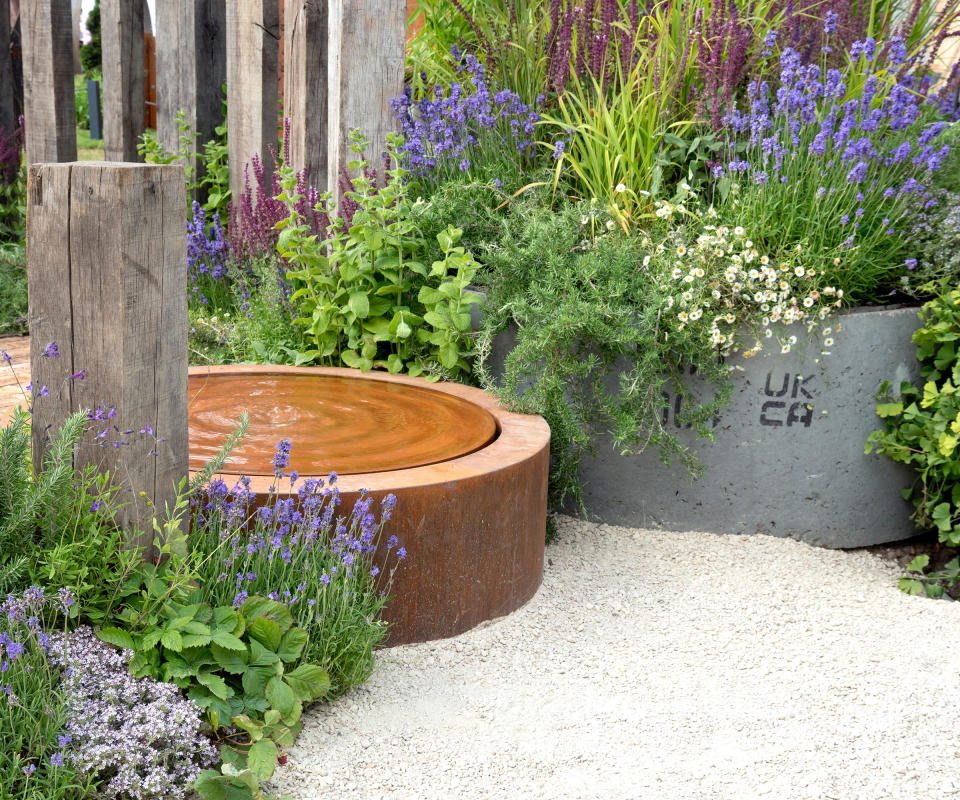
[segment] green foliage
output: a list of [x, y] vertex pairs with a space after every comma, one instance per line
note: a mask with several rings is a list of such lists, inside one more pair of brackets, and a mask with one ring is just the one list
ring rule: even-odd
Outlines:
[[[544, 115], [543, 122], [549, 131], [547, 145], [558, 139], [566, 141], [565, 149], [557, 163], [557, 180], [562, 179], [576, 197], [601, 200], [608, 211], [625, 230], [636, 224], [651, 207], [653, 197], [661, 195], [673, 164], [667, 158], [666, 145], [684, 145], [680, 138], [664, 139], [669, 134], [682, 135], [693, 123], [678, 119], [674, 94], [682, 76], [669, 67], [670, 48], [657, 46], [631, 68], [625, 69], [620, 59], [616, 59], [616, 78], [612, 85], [603, 86], [593, 77], [581, 79], [574, 76], [567, 92], [559, 98], [557, 112]], [[645, 17], [646, 25], [656, 26], [655, 17]], [[657, 41], [666, 44], [668, 40], [662, 38]]]
[[[26, 234], [26, 185], [27, 181], [25, 159], [21, 157], [21, 165], [14, 179], [8, 184], [0, 180], [0, 245], [17, 247], [23, 246]], [[3, 313], [1, 305], [0, 313]]]
[[21, 243], [0, 247], [0, 336], [20, 334], [27, 334], [27, 279], [25, 259], [25, 248]]
[[99, 72], [102, 67], [102, 33], [100, 0], [95, 0], [94, 6], [89, 13], [86, 20], [86, 28], [91, 37], [89, 42], [80, 48], [80, 58], [82, 67], [85, 73]]
[[884, 421], [884, 429], [871, 433], [865, 448], [867, 453], [875, 451], [912, 467], [917, 473], [916, 483], [903, 491], [904, 497], [914, 505], [914, 519], [918, 527], [937, 530], [940, 541], [952, 546], [960, 546], [960, 398], [960, 288], [944, 286], [940, 296], [924, 305], [920, 313], [923, 325], [913, 336], [920, 365], [922, 389], [907, 382], [901, 383], [898, 396], [893, 394], [889, 383], [884, 383], [878, 395], [877, 413]]
[[303, 355], [309, 348], [304, 330], [292, 320], [294, 311], [287, 299], [282, 282], [283, 265], [277, 257], [249, 257], [242, 263], [229, 259], [227, 280], [219, 282], [226, 287], [226, 298], [211, 292], [209, 306], [190, 308], [190, 357], [193, 364], [221, 363], [306, 364], [312, 359]]
[[130, 667], [134, 677], [148, 676], [178, 685], [205, 713], [214, 732], [234, 726], [244, 733], [230, 735], [231, 745], [223, 745], [221, 773], [206, 769], [196, 785], [205, 798], [224, 797], [233, 790], [260, 798], [259, 782], [271, 778], [279, 756], [278, 746], [291, 746], [300, 729], [303, 705], [324, 696], [331, 686], [326, 671], [301, 659], [308, 637], [307, 631], [295, 626], [288, 606], [259, 596], [249, 597], [239, 609], [196, 602], [179, 603], [172, 599], [181, 587], [156, 565], [147, 565], [141, 573], [126, 583], [120, 598], [124, 606], [116, 616], [124, 627], [103, 627], [98, 634], [102, 640], [135, 651]]
[[56, 542], [61, 524], [67, 524], [75, 503], [74, 487], [73, 450], [85, 430], [86, 414], [81, 411], [68, 418], [47, 449], [43, 465], [35, 475], [31, 474], [29, 416], [17, 408], [10, 423], [0, 430], [0, 561], [32, 553], [34, 537], [38, 535], [41, 542]]
[[899, 579], [898, 585], [902, 592], [912, 595], [925, 595], [932, 598], [941, 598], [955, 592], [960, 585], [960, 557], [955, 557], [945, 564], [942, 569], [926, 572], [931, 560], [928, 555], [920, 555], [913, 559], [907, 568], [907, 575]]
[[147, 129], [142, 135], [137, 150], [147, 163], [164, 164], [178, 162], [184, 165], [188, 196], [197, 195], [206, 211], [225, 219], [231, 201], [226, 122], [215, 129], [216, 137], [203, 144], [200, 152], [196, 151], [195, 146], [200, 134], [192, 130], [184, 112], [180, 110], [177, 115], [179, 146], [177, 152], [169, 152], [158, 139], [156, 131]]
[[[301, 316], [296, 320], [305, 330], [314, 346], [302, 356], [306, 360], [367, 370], [377, 367], [393, 373], [426, 374], [432, 381], [469, 372], [471, 326], [469, 310], [479, 299], [466, 290], [478, 266], [466, 249], [456, 246], [462, 231], [451, 226], [437, 235], [442, 255], [428, 268], [420, 259], [425, 247], [417, 228], [403, 167], [389, 170], [385, 187], [377, 189], [364, 172], [367, 163], [359, 159], [350, 162], [355, 189], [346, 196], [358, 206], [348, 229], [334, 213], [327, 195], [324, 210], [332, 221], [324, 239], [316, 236], [298, 211], [297, 176], [290, 167], [281, 167], [282, 198], [291, 214], [283, 223], [277, 251], [289, 266], [288, 277], [297, 287], [291, 298]], [[366, 145], [355, 131], [351, 137], [353, 152], [362, 153]], [[391, 137], [389, 148], [394, 151], [398, 139]]]

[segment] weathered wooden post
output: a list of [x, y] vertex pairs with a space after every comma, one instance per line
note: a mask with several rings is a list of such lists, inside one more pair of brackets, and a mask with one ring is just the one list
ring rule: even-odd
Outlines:
[[0, 90], [0, 132], [8, 136], [16, 127], [18, 122], [16, 110], [12, 60], [9, 56], [11, 30], [9, 0], [0, 0], [0, 57]]
[[[50, 436], [70, 414], [80, 409], [94, 409], [92, 428], [74, 457], [76, 465], [95, 464], [127, 491], [123, 522], [147, 533], [138, 543], [148, 546], [152, 539], [150, 523], [153, 513], [141, 491], [161, 510], [175, 498], [175, 486], [188, 470], [187, 403], [186, 204], [183, 168], [177, 165], [79, 164], [33, 164], [28, 172], [27, 235], [32, 384], [34, 393], [33, 446], [37, 464]], [[50, 342], [56, 342], [60, 357], [44, 356]], [[69, 378], [84, 369], [85, 379]]]
[[[157, 132], [160, 143], [169, 151], [177, 152], [179, 148], [178, 112], [182, 110], [192, 132], [199, 133], [198, 146], [215, 137], [215, 129], [223, 123], [222, 86], [226, 78], [226, 0], [165, 0], [157, 5]], [[191, 167], [198, 168], [198, 162]]]
[[329, 123], [331, 139], [328, 148], [328, 188], [334, 190], [341, 166], [351, 159], [348, 135], [352, 128], [360, 129], [368, 141], [367, 160], [381, 174], [387, 134], [397, 128], [390, 100], [402, 92], [404, 71], [406, 6], [405, 0], [333, 0], [330, 4], [330, 41], [327, 59], [329, 74]]
[[244, 171], [256, 154], [262, 162], [268, 179], [273, 166], [270, 148], [276, 146], [278, 135], [277, 77], [279, 24], [278, 0], [227, 0], [227, 100], [230, 183], [235, 203], [242, 194], [245, 178]]
[[[291, 164], [298, 169], [307, 169], [307, 184], [324, 189], [330, 185], [327, 148], [329, 137], [328, 86], [329, 4], [310, 0], [284, 0], [284, 50], [283, 57], [284, 79], [284, 116], [290, 120], [289, 147]], [[336, 187], [336, 178], [334, 174], [332, 187]]]
[[144, 9], [141, 0], [101, 0], [104, 134], [105, 160], [133, 162], [141, 160], [136, 147], [144, 130], [145, 85], [144, 76]]
[[74, 161], [77, 156], [72, 39], [73, 34], [71, 0], [33, 0], [23, 5], [21, 16], [27, 163]]

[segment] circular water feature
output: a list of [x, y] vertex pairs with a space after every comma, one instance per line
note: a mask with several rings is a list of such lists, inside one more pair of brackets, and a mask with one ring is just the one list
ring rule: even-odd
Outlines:
[[293, 442], [290, 467], [305, 477], [322, 477], [337, 471], [342, 510], [349, 510], [363, 489], [379, 499], [392, 492], [398, 503], [386, 533], [397, 535], [409, 554], [394, 576], [393, 597], [384, 614], [392, 624], [388, 644], [424, 641], [456, 635], [484, 621], [510, 613], [532, 597], [542, 580], [550, 432], [543, 418], [508, 412], [482, 390], [453, 383], [431, 384], [421, 379], [343, 369], [264, 366], [191, 367], [190, 374], [190, 468], [196, 473], [215, 455], [243, 412], [249, 415], [248, 435], [231, 454], [222, 474], [249, 476], [253, 492], [265, 496], [271, 488], [282, 496], [292, 491], [287, 481], [275, 482], [272, 464], [276, 444], [285, 437]]

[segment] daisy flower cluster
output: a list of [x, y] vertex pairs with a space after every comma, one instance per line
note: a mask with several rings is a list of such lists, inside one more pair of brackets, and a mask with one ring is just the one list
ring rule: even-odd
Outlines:
[[[701, 332], [707, 343], [725, 356], [738, 351], [745, 357], [754, 356], [764, 348], [764, 342], [776, 342], [781, 353], [788, 353], [798, 343], [798, 336], [788, 331], [802, 328], [811, 333], [843, 300], [843, 289], [821, 284], [819, 271], [792, 261], [775, 261], [760, 252], [743, 227], [719, 224], [716, 211], [711, 207], [702, 215], [696, 203], [690, 208], [683, 204], [657, 201], [655, 215], [671, 224], [670, 233], [643, 258], [643, 267], [650, 270], [663, 290], [665, 327], [678, 333], [690, 328]], [[742, 341], [745, 329], [755, 342], [747, 348]]]

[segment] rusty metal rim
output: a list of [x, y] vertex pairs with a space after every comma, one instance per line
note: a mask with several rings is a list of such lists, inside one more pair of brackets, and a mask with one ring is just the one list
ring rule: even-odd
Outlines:
[[[440, 463], [392, 471], [346, 475], [337, 480], [342, 493], [367, 489], [371, 491], [387, 491], [402, 487], [408, 488], [442, 484], [490, 474], [523, 462], [550, 441], [550, 428], [542, 418], [514, 413], [502, 408], [495, 398], [480, 389], [451, 382], [430, 383], [421, 378], [377, 372], [364, 373], [354, 369], [330, 367], [301, 367], [274, 365], [225, 365], [190, 367], [189, 374], [192, 378], [207, 375], [261, 375], [267, 372], [280, 374], [329, 375], [408, 385], [454, 395], [482, 407], [495, 418], [498, 435], [487, 447]], [[273, 476], [249, 476], [252, 490], [257, 493], [265, 493], [274, 482]], [[321, 475], [304, 477], [326, 477]]]

